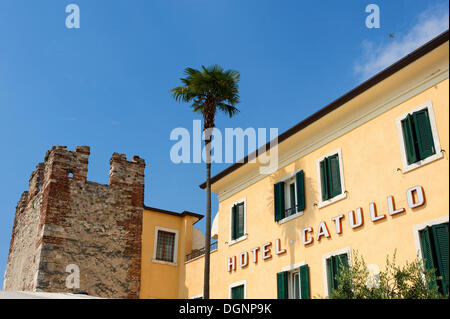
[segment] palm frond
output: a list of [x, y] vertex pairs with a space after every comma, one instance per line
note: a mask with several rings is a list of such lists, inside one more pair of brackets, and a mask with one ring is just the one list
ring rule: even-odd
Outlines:
[[[180, 102], [192, 103], [193, 111], [205, 114], [211, 111], [215, 112], [216, 109], [227, 114], [230, 118], [240, 111], [235, 106], [240, 102], [239, 89], [240, 73], [235, 70], [225, 70], [218, 64], [207, 67], [202, 65], [200, 70], [188, 67], [184, 70], [185, 77], [180, 79], [182, 86], [176, 87], [170, 91], [175, 99]], [[213, 109], [208, 111], [209, 107]]]
[[233, 106], [228, 104], [222, 103], [218, 103], [217, 106], [218, 109], [227, 114], [230, 118], [234, 116], [235, 115], [240, 112], [240, 110]]

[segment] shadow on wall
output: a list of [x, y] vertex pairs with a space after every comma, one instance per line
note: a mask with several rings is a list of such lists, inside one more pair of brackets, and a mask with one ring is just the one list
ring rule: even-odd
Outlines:
[[[305, 227], [313, 227], [316, 221], [315, 217], [312, 215], [318, 212], [317, 206], [319, 195], [317, 191], [318, 184], [310, 177], [305, 173], [304, 177], [305, 191], [305, 209], [303, 215], [288, 222], [280, 225], [282, 235], [281, 242], [283, 243], [288, 243], [283, 246], [287, 251], [289, 258], [289, 265], [295, 264], [296, 262], [303, 261], [308, 262], [299, 256], [299, 248], [303, 247], [301, 230]], [[274, 192], [273, 185], [279, 182], [280, 178], [289, 174], [284, 169], [272, 175], [270, 179], [270, 183], [266, 191], [267, 195], [266, 197], [268, 205], [267, 210], [274, 216]], [[302, 168], [295, 166], [294, 171], [300, 170]]]

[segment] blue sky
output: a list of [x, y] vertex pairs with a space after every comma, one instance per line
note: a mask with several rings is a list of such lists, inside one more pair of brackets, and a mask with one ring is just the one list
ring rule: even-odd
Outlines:
[[[205, 179], [205, 164], [173, 164], [169, 155], [174, 142], [169, 140], [170, 132], [177, 127], [192, 128], [192, 119], [200, 119], [187, 105], [178, 103], [169, 95], [169, 90], [177, 85], [185, 67], [217, 64], [240, 71], [241, 113], [231, 120], [220, 114], [215, 122], [219, 128], [232, 127], [277, 128], [281, 133], [425, 42], [448, 28], [448, 2], [435, 0], [344, 1], [192, 0], [132, 0], [128, 1], [84, 0], [1, 0], [0, 5], [0, 177], [0, 277], [4, 274], [16, 204], [22, 192], [28, 189], [28, 179], [38, 162], [43, 161], [46, 150], [55, 145], [67, 145], [70, 150], [79, 145], [91, 145], [88, 180], [104, 184], [108, 183], [109, 159], [113, 152], [126, 153], [129, 159], [136, 154], [147, 161], [145, 200], [146, 205], [176, 211], [187, 210], [204, 214], [206, 194], [198, 187]], [[81, 14], [81, 29], [67, 29], [65, 7], [71, 3], [78, 4]], [[367, 29], [365, 6], [375, 2], [381, 10], [381, 28]], [[219, 172], [230, 164], [215, 164], [212, 173]], [[219, 203], [213, 198], [213, 216]], [[197, 226], [204, 228], [203, 220]]]

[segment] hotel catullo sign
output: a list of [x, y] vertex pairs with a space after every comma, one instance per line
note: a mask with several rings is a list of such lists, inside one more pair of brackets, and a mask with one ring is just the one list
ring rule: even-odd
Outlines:
[[[313, 227], [310, 226], [302, 228], [301, 233], [302, 244], [307, 247], [312, 245], [315, 241], [319, 242], [324, 238], [332, 238], [330, 234], [329, 225], [334, 225], [335, 234], [343, 234], [342, 222], [347, 218], [351, 229], [356, 229], [362, 227], [365, 222], [363, 207], [359, 207], [354, 210], [350, 210], [347, 215], [341, 214], [331, 218], [331, 222], [321, 221], [317, 228], [316, 234]], [[227, 258], [227, 268], [228, 272], [235, 271], [238, 267], [243, 268], [247, 267], [250, 263], [258, 264], [260, 255], [262, 260], [266, 261], [271, 259], [275, 255], [283, 255], [288, 251], [281, 246], [281, 239], [277, 238], [274, 242], [266, 242], [259, 247], [255, 247], [247, 251], [241, 252], [238, 256], [234, 256]], [[387, 219], [387, 216], [394, 216], [405, 212], [405, 207], [396, 207], [394, 196], [387, 196], [387, 213], [378, 212], [375, 201], [368, 204], [370, 219], [372, 223]], [[423, 188], [419, 185], [406, 190], [406, 195], [408, 206], [413, 209], [424, 205], [426, 200]]]

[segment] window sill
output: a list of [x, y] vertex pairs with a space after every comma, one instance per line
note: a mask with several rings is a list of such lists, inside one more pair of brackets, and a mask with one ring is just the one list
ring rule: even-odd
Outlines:
[[179, 265], [175, 262], [171, 262], [158, 260], [156, 259], [152, 259], [152, 262], [155, 263], [161, 264], [174, 266], [178, 266]]
[[345, 190], [344, 192], [339, 195], [336, 196], [326, 201], [322, 201], [318, 203], [318, 208], [321, 208], [329, 205], [333, 203], [341, 200], [346, 198], [347, 196], [347, 194]]
[[228, 242], [228, 246], [231, 246], [246, 239], [247, 239], [247, 234], [245, 235], [240, 237], [234, 240], [232, 240]]
[[301, 212], [298, 212], [294, 214], [284, 218], [278, 221], [277, 221], [279, 225], [283, 224], [287, 222], [303, 215], [304, 213], [304, 211], [299, 211]]
[[443, 157], [442, 151], [426, 158], [425, 159], [409, 165], [403, 167], [402, 172], [405, 173], [406, 173], [415, 169], [423, 166], [430, 163]]

